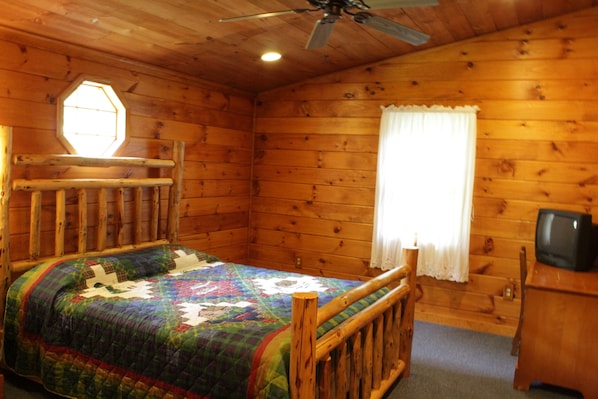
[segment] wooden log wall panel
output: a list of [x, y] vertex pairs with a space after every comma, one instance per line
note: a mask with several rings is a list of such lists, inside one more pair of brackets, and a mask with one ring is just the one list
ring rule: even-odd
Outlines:
[[[302, 270], [318, 274], [336, 274], [361, 278], [375, 273], [369, 266], [374, 200], [378, 132], [382, 106], [408, 104], [475, 105], [479, 106], [476, 170], [474, 188], [474, 214], [471, 233], [469, 282], [461, 284], [420, 277], [418, 283], [417, 318], [507, 335], [514, 334], [519, 314], [521, 286], [519, 279], [519, 248], [527, 246], [529, 262], [534, 262], [533, 244], [537, 210], [541, 207], [562, 208], [598, 214], [598, 103], [598, 46], [598, 7], [587, 10], [532, 24], [327, 75], [259, 94], [256, 109], [250, 256], [251, 263]], [[506, 285], [515, 287], [515, 298], [511, 301], [502, 297]], [[346, 226], [350, 231], [334, 230], [334, 226]]]
[[252, 225], [257, 228], [281, 231], [298, 234], [304, 234], [323, 235], [328, 236], [333, 235], [339, 239], [366, 240], [370, 239], [372, 235], [372, 229], [370, 224], [356, 223], [345, 221], [322, 219], [316, 219], [308, 217], [274, 214], [268, 214], [256, 212], [252, 214]]
[[357, 240], [341, 239], [319, 235], [289, 234], [281, 231], [260, 229], [255, 232], [254, 240], [263, 244], [261, 245], [296, 248], [301, 248], [302, 251], [318, 253], [323, 253], [348, 257], [355, 257], [363, 259], [368, 257], [370, 248], [367, 242]]
[[315, 174], [313, 168], [305, 167], [284, 166], [274, 165], [255, 164], [253, 169], [254, 173], [259, 175], [263, 179], [269, 181], [278, 181], [285, 182], [289, 180], [299, 183], [336, 186], [370, 188], [374, 188], [375, 182], [375, 171], [352, 170], [342, 169], [321, 169]]
[[330, 219], [336, 221], [347, 221], [359, 223], [371, 223], [373, 216], [373, 209], [369, 206], [344, 205], [340, 204], [327, 204], [318, 202], [310, 201], [288, 200], [280, 198], [275, 199], [271, 198], [261, 198], [258, 196], [253, 196], [251, 212], [276, 213], [280, 213], [292, 215], [301, 215], [316, 218]]
[[[367, 261], [366, 263], [358, 258], [332, 254], [320, 254], [295, 248], [274, 247], [256, 244], [250, 245], [250, 257], [254, 259], [260, 259], [260, 265], [265, 267], [278, 268], [286, 267], [290, 270], [303, 273], [342, 278], [357, 279], [364, 280], [372, 277], [377, 274], [374, 270], [367, 268]], [[353, 270], [365, 266], [363, 275], [357, 276], [353, 273], [349, 273], [345, 270]], [[296, 263], [296, 257], [301, 257], [301, 264]], [[291, 263], [295, 263], [292, 267], [287, 265]]]
[[224, 196], [247, 197], [249, 194], [249, 186], [246, 181], [241, 180], [221, 179], [220, 180], [214, 179], [210, 180], [200, 179], [194, 179], [191, 177], [183, 181], [183, 190], [186, 195], [191, 198], [202, 197], [220, 197]]
[[181, 243], [194, 248], [209, 248], [209, 253], [217, 256], [224, 260], [228, 259], [236, 261], [236, 259], [242, 259], [247, 257], [247, 225], [236, 227], [223, 228], [220, 230], [212, 230], [204, 233], [187, 235], [181, 238]]
[[228, 213], [215, 213], [210, 215], [188, 216], [183, 220], [181, 222], [181, 226], [185, 228], [185, 230], [192, 234], [216, 232], [222, 230], [227, 230], [241, 228], [246, 228], [249, 217], [249, 211], [244, 212]]
[[[167, 159], [171, 153], [173, 139], [186, 142], [180, 242], [200, 245], [197, 249], [209, 252], [217, 251], [222, 258], [243, 262], [248, 258], [247, 235], [248, 231], [254, 95], [147, 65], [116, 58], [109, 55], [1, 28], [0, 56], [0, 122], [13, 128], [15, 153], [65, 153], [65, 149], [56, 138], [56, 98], [80, 75], [107, 79], [124, 95], [128, 108], [128, 142], [117, 155]], [[53, 167], [41, 172], [23, 168], [14, 168], [18, 177], [33, 178], [40, 174], [59, 178], [65, 176], [76, 177], [77, 173], [67, 168]], [[67, 193], [66, 220], [66, 237], [77, 228], [76, 214], [71, 209], [76, 197]], [[12, 227], [28, 224], [29, 210], [16, 209], [10, 221]], [[12, 254], [26, 253], [28, 243], [17, 234], [13, 243]], [[131, 169], [108, 171], [118, 177], [137, 177], [141, 172]], [[221, 235], [227, 239], [196, 240], [197, 234], [208, 232], [214, 237]], [[53, 238], [43, 239], [42, 254], [53, 250]], [[126, 221], [124, 237], [133, 237], [133, 221]], [[42, 208], [43, 220], [51, 217], [55, 209], [48, 205]], [[93, 203], [88, 210], [88, 224], [96, 224]], [[161, 214], [160, 229], [165, 229], [165, 215]], [[95, 237], [90, 233], [87, 245], [94, 245]], [[125, 193], [126, 204], [129, 208], [130, 194]], [[92, 203], [96, 194], [90, 191], [89, 196]], [[149, 209], [145, 204], [142, 213]], [[108, 240], [115, 240], [112, 233]], [[111, 210], [109, 217], [115, 217]]]
[[260, 194], [260, 196], [267, 197], [281, 198], [279, 194], [284, 193], [282, 198], [342, 204], [367, 205], [371, 203], [374, 197], [374, 189], [370, 188], [350, 187], [346, 188], [341, 186], [328, 186], [324, 185], [320, 186], [305, 184], [296, 184], [277, 181], [273, 182], [260, 182], [259, 187], [254, 187], [254, 191]]

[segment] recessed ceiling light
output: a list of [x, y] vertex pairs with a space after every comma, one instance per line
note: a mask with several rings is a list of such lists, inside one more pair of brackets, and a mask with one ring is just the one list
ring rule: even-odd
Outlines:
[[264, 53], [261, 57], [262, 60], [267, 62], [271, 62], [279, 60], [281, 58], [281, 54], [276, 52], [266, 52], [268, 53]]

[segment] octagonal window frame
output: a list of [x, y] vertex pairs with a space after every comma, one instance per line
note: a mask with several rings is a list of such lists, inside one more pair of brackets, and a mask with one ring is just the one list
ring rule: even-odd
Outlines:
[[71, 154], [95, 157], [106, 157], [114, 155], [123, 145], [127, 140], [128, 107], [122, 95], [112, 85], [110, 81], [87, 76], [80, 76], [58, 98], [58, 123], [57, 134], [58, 138]]

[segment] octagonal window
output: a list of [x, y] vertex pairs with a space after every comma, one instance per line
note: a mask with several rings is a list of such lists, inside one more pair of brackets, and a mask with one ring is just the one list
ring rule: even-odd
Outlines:
[[105, 83], [89, 80], [79, 79], [59, 99], [59, 116], [58, 137], [71, 153], [86, 156], [112, 156], [124, 142], [126, 137], [126, 108], [123, 101], [111, 86]]

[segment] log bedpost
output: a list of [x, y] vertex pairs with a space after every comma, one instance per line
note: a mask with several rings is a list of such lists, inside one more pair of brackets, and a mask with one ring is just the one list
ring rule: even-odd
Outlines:
[[318, 298], [317, 293], [311, 292], [293, 294], [292, 306], [291, 337], [290, 377], [289, 379], [291, 399], [311, 399], [315, 398], [316, 374], [316, 356], [315, 349], [316, 339]]
[[416, 278], [418, 254], [418, 248], [403, 248], [402, 253], [403, 264], [408, 264], [410, 267], [409, 280], [409, 284], [411, 291], [408, 296], [407, 301], [401, 321], [400, 328], [400, 338], [399, 353], [400, 359], [405, 362], [405, 369], [402, 376], [405, 378], [409, 377], [411, 360], [412, 346], [412, 339], [414, 331], [414, 322], [416, 286]]
[[177, 141], [173, 143], [173, 152], [172, 157], [175, 163], [174, 169], [172, 172], [173, 185], [171, 187], [169, 197], [167, 235], [168, 241], [172, 243], [178, 243], [179, 237], [179, 227], [180, 205], [182, 193], [183, 169], [184, 152], [185, 144], [183, 141]]
[[3, 299], [0, 303], [0, 321], [3, 321], [5, 299], [10, 277], [9, 231], [9, 204], [11, 193], [11, 188], [10, 179], [11, 175], [12, 133], [12, 128], [7, 126], [0, 126], [0, 145], [1, 149], [0, 158], [0, 213], [0, 290]]

